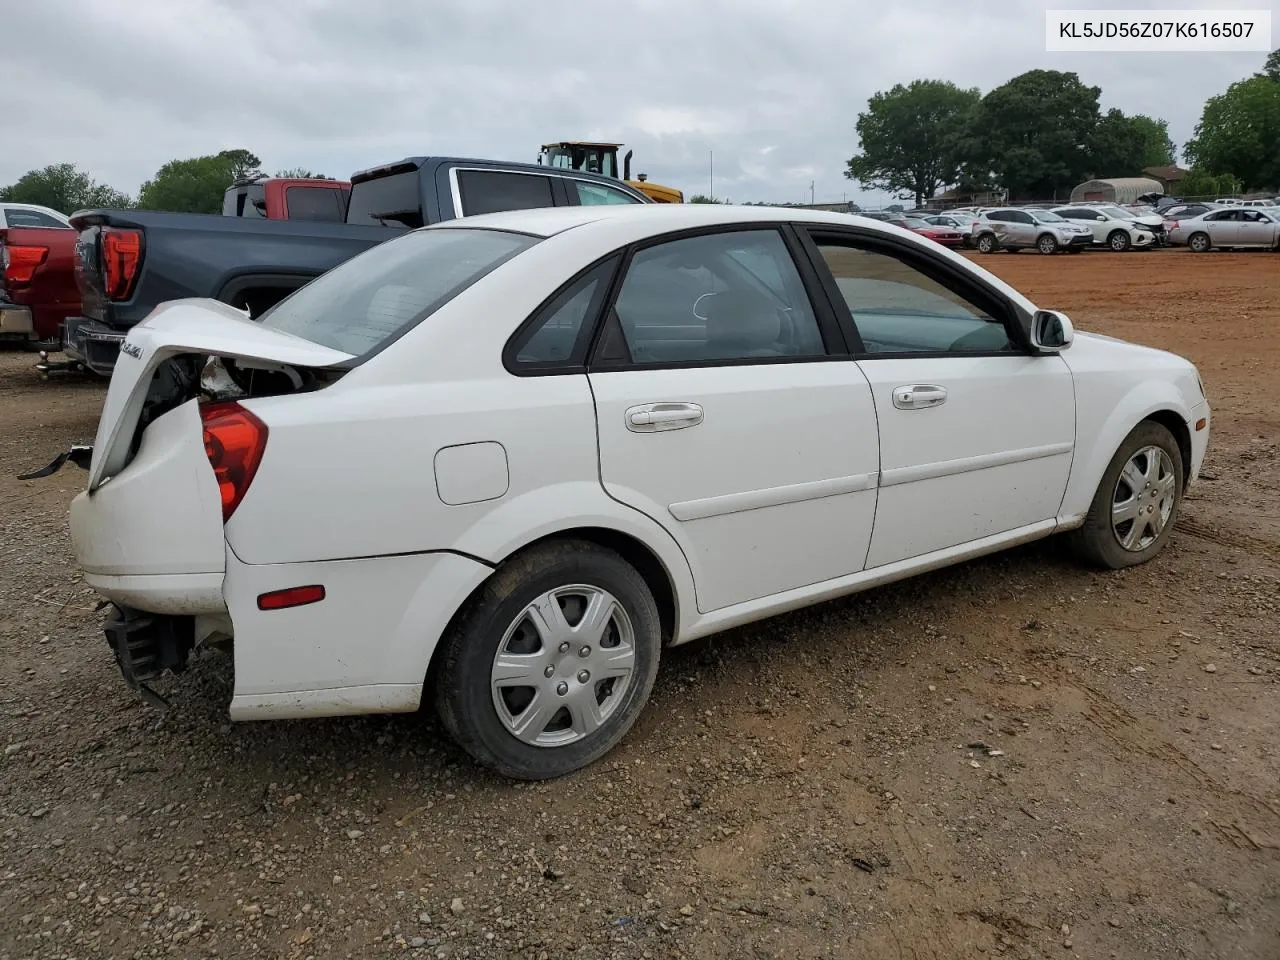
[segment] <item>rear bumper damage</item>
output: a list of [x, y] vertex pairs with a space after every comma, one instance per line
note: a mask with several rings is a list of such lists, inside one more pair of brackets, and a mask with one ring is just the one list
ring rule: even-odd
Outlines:
[[127, 685], [156, 705], [165, 706], [167, 702], [148, 686], [148, 682], [157, 678], [166, 670], [180, 674], [185, 668], [194, 644], [194, 617], [172, 616], [144, 612], [131, 607], [113, 604], [111, 613], [104, 624], [104, 632], [118, 667]]
[[121, 345], [126, 337], [124, 332], [84, 317], [73, 317], [64, 322], [62, 334], [62, 348], [65, 355], [73, 362], [101, 376], [110, 377], [115, 365]]

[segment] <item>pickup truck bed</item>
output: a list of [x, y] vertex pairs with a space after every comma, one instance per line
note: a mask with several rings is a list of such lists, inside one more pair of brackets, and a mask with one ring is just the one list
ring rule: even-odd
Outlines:
[[620, 181], [578, 171], [498, 161], [419, 157], [354, 174], [345, 223], [111, 210], [82, 211], [71, 218], [78, 235], [76, 278], [83, 301], [81, 315], [68, 319], [63, 330], [63, 350], [74, 361], [102, 375], [109, 375], [126, 332], [164, 301], [188, 298], [215, 298], [258, 316], [300, 286], [342, 262], [406, 230], [470, 214], [510, 209], [601, 203], [644, 203], [650, 200]]

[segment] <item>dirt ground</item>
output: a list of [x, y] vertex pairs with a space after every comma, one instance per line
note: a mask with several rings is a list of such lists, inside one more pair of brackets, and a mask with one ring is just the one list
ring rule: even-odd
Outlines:
[[980, 260], [1044, 306], [1065, 309], [1079, 327], [1178, 351], [1199, 364], [1216, 416], [1207, 466], [1165, 553], [1146, 567], [1108, 574], [1080, 570], [1052, 543], [1037, 544], [674, 650], [666, 656], [652, 703], [623, 746], [593, 768], [558, 782], [520, 786], [482, 774], [448, 743], [430, 715], [229, 725], [230, 658], [207, 654], [184, 677], [161, 684], [175, 706], [163, 715], [128, 693], [115, 670], [65, 535], [65, 508], [84, 476], [71, 466], [50, 480], [21, 483], [13, 475], [92, 435], [104, 389], [92, 381], [38, 382], [28, 354], [0, 354], [0, 958], [204, 957], [757, 958], [1279, 958], [1280, 948], [1280, 257], [1163, 252], [1065, 257], [1001, 254]]

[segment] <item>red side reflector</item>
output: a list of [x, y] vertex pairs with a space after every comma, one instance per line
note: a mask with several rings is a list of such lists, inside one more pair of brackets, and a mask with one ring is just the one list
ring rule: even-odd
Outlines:
[[323, 585], [309, 585], [279, 590], [262, 594], [256, 599], [259, 610], [276, 610], [300, 606], [318, 602], [325, 598], [325, 589]]
[[1207, 423], [1207, 418], [1200, 418], [1196, 423], [1195, 427], [1196, 431], [1201, 431], [1206, 427]]

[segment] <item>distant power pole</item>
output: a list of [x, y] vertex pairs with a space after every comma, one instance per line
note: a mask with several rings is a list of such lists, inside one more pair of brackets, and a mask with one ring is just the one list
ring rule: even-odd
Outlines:
[[815, 201], [814, 198], [814, 181], [811, 180], [810, 190], [811, 196], [811, 205], [813, 205]]
[[714, 202], [714, 162], [713, 151], [709, 151], [710, 173], [710, 199]]

